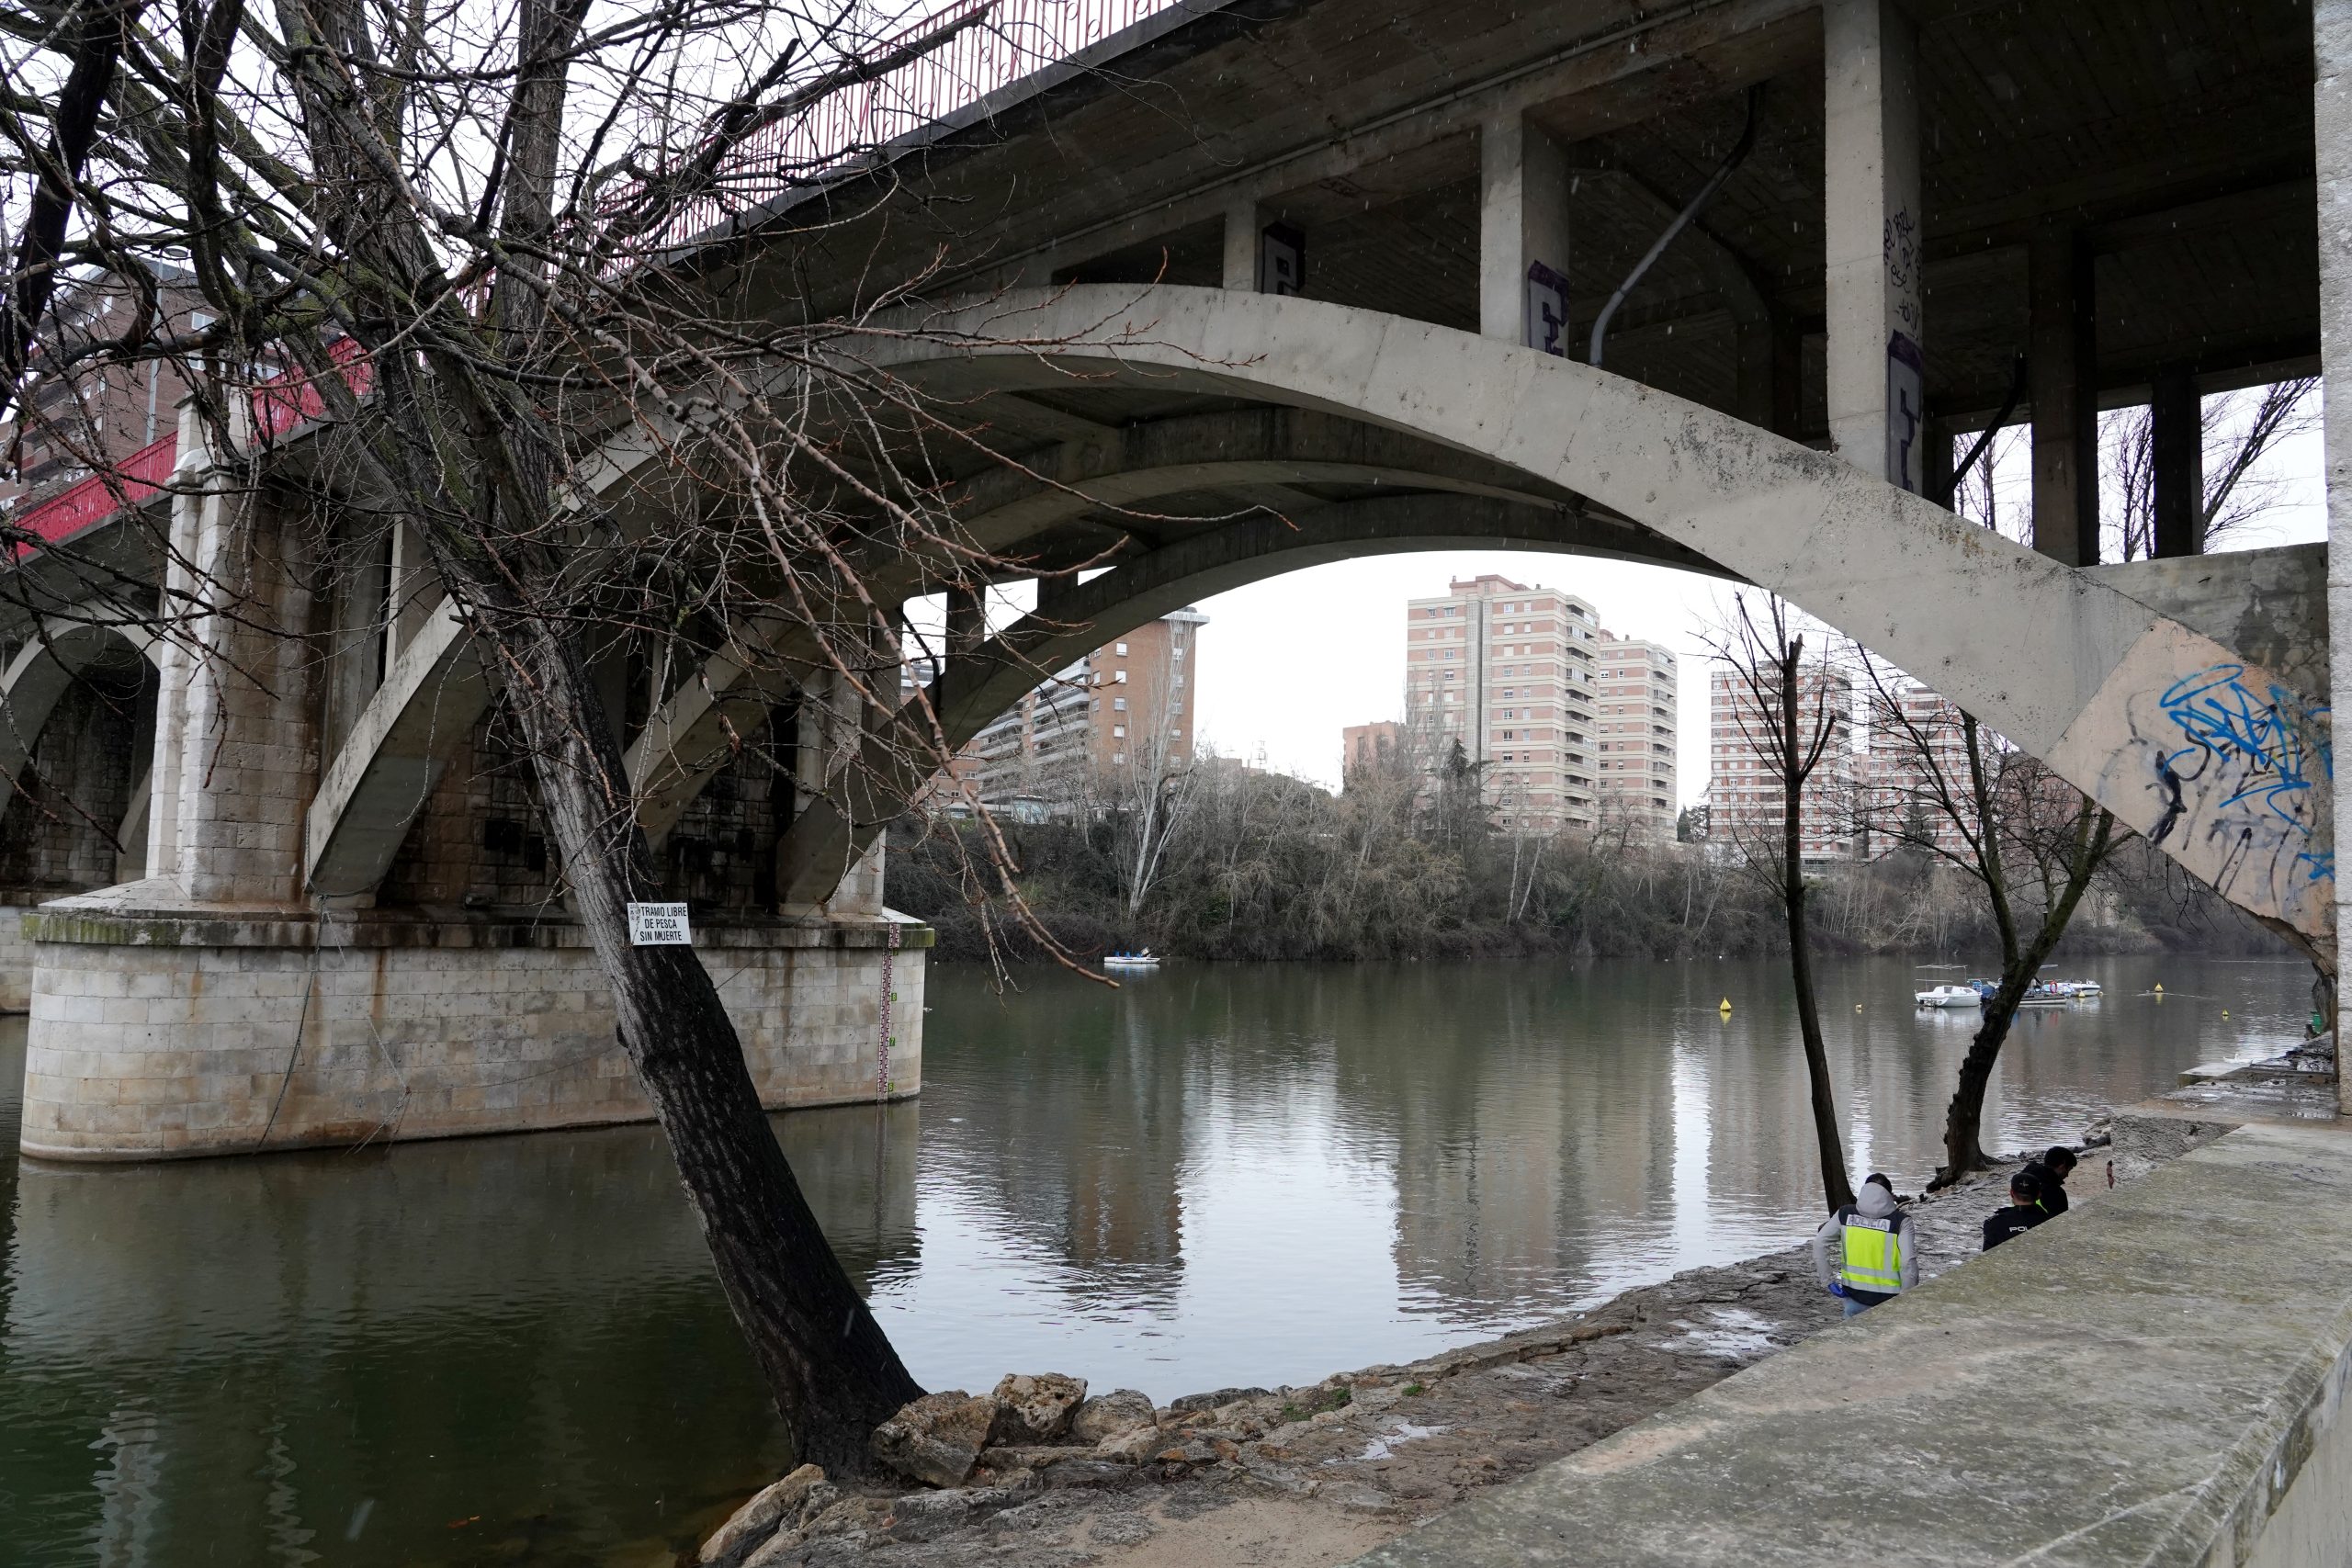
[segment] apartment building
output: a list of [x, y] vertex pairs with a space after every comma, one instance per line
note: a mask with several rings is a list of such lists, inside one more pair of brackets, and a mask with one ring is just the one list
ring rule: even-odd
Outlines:
[[[1891, 687], [1883, 699], [1872, 694], [1869, 744], [1861, 783], [1867, 856], [1878, 859], [1907, 844], [1931, 842], [1937, 851], [1965, 855], [1967, 844], [1952, 817], [1937, 803], [1944, 789], [1965, 796], [1972, 780], [1961, 710], [1929, 688], [1913, 682]], [[1986, 745], [1996, 744], [1996, 738], [1987, 735]]]
[[[1727, 850], [1777, 846], [1781, 829], [1784, 796], [1781, 783], [1758, 749], [1770, 747], [1771, 726], [1745, 674], [1727, 662], [1718, 661], [1710, 673], [1710, 841]], [[1852, 858], [1855, 843], [1858, 768], [1852, 739], [1852, 682], [1845, 671], [1808, 663], [1799, 677], [1800, 723], [1827, 708], [1837, 728], [1805, 788], [1800, 807], [1801, 854], [1807, 863], [1826, 863]]]
[[1041, 684], [980, 732], [956, 761], [953, 774], [976, 781], [982, 799], [989, 802], [1041, 802], [1053, 810], [1064, 810], [1099, 792], [1129, 790], [1185, 769], [1193, 761], [1197, 728], [1196, 685], [1201, 629], [1209, 618], [1186, 606], [1102, 646]]
[[1402, 765], [1405, 753], [1405, 726], [1392, 719], [1342, 728], [1342, 781], [1360, 771], [1377, 771]]
[[1470, 763], [1482, 764], [1498, 821], [1508, 830], [1537, 832], [1595, 825], [1598, 808], [1595, 764], [1598, 621], [1593, 605], [1564, 592], [1486, 574], [1469, 581], [1453, 580], [1445, 595], [1408, 601], [1407, 612], [1407, 726], [1431, 758], [1442, 761], [1458, 742]]
[[1596, 646], [1598, 682], [1596, 765], [1604, 821], [1625, 824], [1633, 838], [1661, 843], [1674, 838], [1678, 808], [1678, 663], [1675, 654], [1661, 644], [1616, 636], [1603, 628]]
[[[64, 375], [48, 373], [37, 355], [23, 395], [21, 417], [0, 421], [0, 517], [36, 503], [175, 433], [186, 384], [175, 366], [157, 359], [133, 366], [85, 364]], [[120, 276], [103, 275], [63, 283], [51, 303], [45, 336], [64, 343], [122, 337], [132, 330], [139, 302]], [[190, 275], [165, 275], [158, 290], [158, 317], [150, 329], [154, 336], [204, 327], [211, 321]]]

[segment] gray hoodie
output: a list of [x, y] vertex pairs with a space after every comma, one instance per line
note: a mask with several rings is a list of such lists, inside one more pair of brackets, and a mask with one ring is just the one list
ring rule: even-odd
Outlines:
[[[1842, 1259], [1841, 1224], [1834, 1213], [1816, 1231], [1811, 1244], [1813, 1260], [1817, 1278], [1826, 1290], [1837, 1278], [1837, 1269]], [[1901, 1284], [1905, 1290], [1918, 1283], [1918, 1262], [1916, 1224], [1907, 1213], [1901, 1218], [1897, 1230], [1901, 1254]], [[1883, 1187], [1872, 1181], [1862, 1186], [1856, 1199], [1855, 1209], [1865, 1217], [1883, 1219], [1897, 1213], [1899, 1207], [1892, 1194]]]

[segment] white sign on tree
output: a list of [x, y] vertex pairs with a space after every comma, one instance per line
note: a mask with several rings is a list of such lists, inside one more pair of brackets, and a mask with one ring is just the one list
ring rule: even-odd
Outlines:
[[627, 906], [631, 944], [635, 946], [660, 945], [684, 945], [692, 943], [686, 903], [630, 903]]

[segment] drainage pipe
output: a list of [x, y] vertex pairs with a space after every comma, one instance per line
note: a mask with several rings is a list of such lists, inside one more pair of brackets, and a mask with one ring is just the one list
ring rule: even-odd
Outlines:
[[1610, 321], [1622, 303], [1656, 260], [1733, 174], [1753, 148], [1762, 89], [1760, 84], [1748, 89], [1746, 121], [1738, 141], [1689, 203], [1681, 209], [1612, 294], [1596, 319], [1589, 340], [1589, 363], [1596, 367], [1602, 367], [1605, 334]]

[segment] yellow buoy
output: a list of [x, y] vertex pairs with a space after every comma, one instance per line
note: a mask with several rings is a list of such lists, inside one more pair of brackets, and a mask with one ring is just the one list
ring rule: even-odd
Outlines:
[[1721, 1001], [1719, 1005], [1719, 1012], [1729, 1013], [1732, 1010], [1732, 1004], [1726, 996]]
[[2160, 982], [2154, 986], [2154, 994], [2161, 996], [2164, 992], [2164, 988]]
[[1863, 1007], [1862, 1004], [1856, 1004], [1855, 1010], [1859, 1012], [1863, 1010]]
[[2227, 1019], [2230, 1015], [2228, 1010], [2222, 1010], [2221, 1015], [2222, 1018]]

